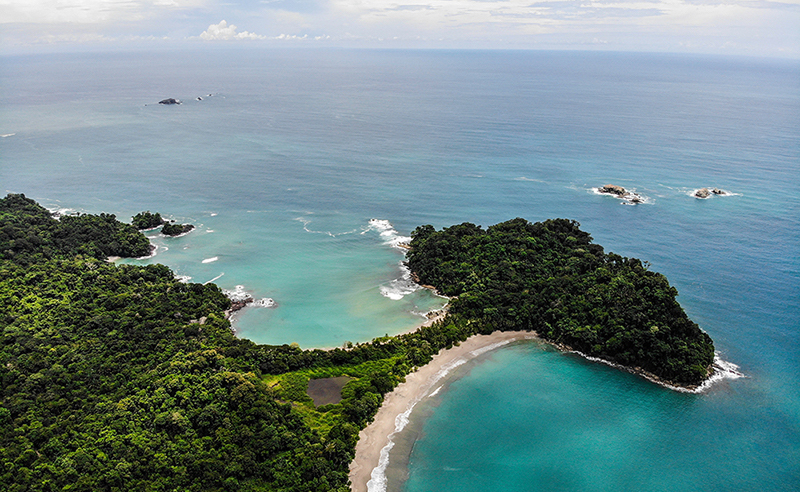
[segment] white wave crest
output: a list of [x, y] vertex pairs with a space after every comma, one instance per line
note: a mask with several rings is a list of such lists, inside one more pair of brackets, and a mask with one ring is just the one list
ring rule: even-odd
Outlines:
[[175, 279], [182, 283], [188, 283], [192, 278], [191, 276], [183, 275], [176, 275]]
[[632, 370], [628, 367], [601, 358], [590, 356], [580, 351], [572, 350], [568, 353], [573, 353], [579, 355], [589, 361], [596, 362], [637, 374], [652, 382], [674, 391], [698, 394], [708, 390], [713, 384], [726, 379], [738, 379], [747, 376], [739, 371], [739, 366], [730, 362], [722, 360], [718, 352], [715, 352], [714, 359], [712, 366], [712, 374], [699, 386], [693, 389], [675, 386], [660, 380], [655, 379], [647, 375]]
[[302, 217], [298, 217], [293, 220], [300, 221], [303, 225], [303, 228], [306, 232], [316, 234], [324, 234], [334, 238], [341, 235], [345, 235], [355, 233], [359, 229], [355, 229], [348, 231], [336, 233], [329, 231], [319, 231], [311, 229], [308, 227], [312, 220]]
[[[245, 285], [237, 285], [231, 290], [222, 289], [222, 291], [227, 297], [233, 301], [245, 301], [254, 297], [246, 290]], [[248, 303], [248, 306], [257, 307], [263, 307], [270, 308], [277, 307], [277, 303], [271, 298], [261, 298]]]
[[219, 260], [219, 257], [215, 256], [215, 257], [208, 258], [203, 260], [202, 261], [201, 263], [205, 264], [217, 261]]
[[379, 233], [380, 237], [384, 240], [384, 244], [400, 249], [406, 249], [402, 247], [411, 241], [411, 237], [401, 236], [389, 221], [384, 219], [376, 219], [374, 218], [369, 220], [367, 229], [362, 232], [363, 235], [370, 231], [375, 231]]
[[153, 245], [151, 242], [151, 251], [149, 255], [145, 255], [145, 256], [134, 258], [137, 260], [143, 260], [152, 258], [156, 256], [159, 250], [160, 249], [164, 249], [162, 250], [167, 252], [168, 248], [164, 246], [159, 246]]
[[643, 195], [634, 190], [626, 190], [624, 195], [618, 195], [611, 193], [602, 192], [600, 187], [592, 187], [586, 190], [595, 195], [609, 196], [621, 200], [622, 205], [652, 204], [654, 204], [655, 200], [648, 196]]
[[425, 385], [425, 391], [420, 392], [420, 396], [411, 401], [404, 412], [396, 416], [395, 421], [395, 430], [388, 437], [388, 442], [381, 450], [378, 466], [373, 469], [371, 473], [371, 478], [367, 483], [368, 492], [386, 492], [387, 486], [387, 480], [385, 471], [389, 463], [389, 453], [395, 444], [393, 440], [394, 436], [405, 428], [409, 422], [409, 417], [417, 403], [425, 397], [429, 397], [438, 392], [441, 386], [434, 391], [429, 393], [430, 388], [434, 386], [453, 369], [465, 363], [467, 360], [459, 358], [443, 366]]
[[383, 296], [393, 300], [400, 300], [406, 295], [410, 294], [421, 288], [418, 284], [411, 279], [411, 271], [407, 266], [401, 263], [400, 265], [401, 277], [390, 281], [386, 284], [380, 286], [380, 291]]
[[263, 299], [259, 299], [252, 302], [251, 305], [255, 307], [265, 307], [269, 308], [276, 307], [276, 302], [271, 298], [261, 298]]
[[739, 371], [739, 366], [730, 362], [722, 360], [719, 353], [715, 351], [714, 361], [712, 366], [714, 370], [711, 376], [699, 387], [692, 392], [698, 393], [702, 392], [710, 388], [713, 384], [726, 379], [739, 379], [747, 376]]
[[246, 299], [251, 296], [247, 293], [243, 285], [236, 285], [233, 290], [227, 290], [223, 289], [223, 293], [230, 299], [234, 301], [241, 301]]
[[470, 352], [470, 353], [474, 358], [482, 354], [508, 344], [512, 342], [512, 340], [507, 340], [499, 342], [483, 347], [479, 348]]
[[223, 271], [221, 274], [205, 282], [204, 281], [204, 285], [211, 283], [219, 279], [220, 278], [226, 274]]

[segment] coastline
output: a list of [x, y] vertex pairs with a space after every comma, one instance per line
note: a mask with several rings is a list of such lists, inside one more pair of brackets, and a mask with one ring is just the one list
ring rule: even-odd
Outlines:
[[417, 402], [435, 390], [434, 386], [451, 369], [479, 355], [512, 342], [528, 339], [539, 339], [535, 332], [518, 331], [496, 332], [489, 335], [475, 335], [451, 349], [440, 351], [429, 363], [406, 376], [405, 381], [385, 396], [384, 401], [371, 423], [360, 431], [354, 460], [351, 462], [349, 475], [352, 492], [365, 492], [369, 490], [385, 490], [385, 484], [378, 484], [385, 479], [382, 474], [388, 459], [388, 453], [393, 445], [391, 439], [395, 433], [403, 428], [411, 411]]
[[459, 345], [439, 352], [429, 363], [406, 376], [405, 381], [385, 396], [384, 401], [370, 424], [360, 431], [354, 458], [349, 467], [349, 476], [352, 492], [386, 492], [385, 470], [389, 460], [389, 453], [394, 445], [393, 436], [404, 429], [415, 405], [424, 398], [438, 392], [437, 383], [454, 368], [482, 354], [520, 340], [537, 340], [555, 347], [563, 353], [573, 353], [593, 362], [599, 362], [631, 373], [670, 390], [688, 393], [700, 393], [722, 379], [747, 377], [738, 371], [738, 366], [722, 360], [716, 353], [709, 375], [700, 385], [682, 386], [662, 379], [640, 368], [624, 366], [584, 354], [565, 345], [551, 342], [541, 338], [535, 332], [519, 331], [496, 331], [489, 335], [474, 335]]

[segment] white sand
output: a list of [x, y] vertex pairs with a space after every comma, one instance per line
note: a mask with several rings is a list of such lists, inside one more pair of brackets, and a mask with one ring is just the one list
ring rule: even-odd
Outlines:
[[534, 332], [498, 332], [487, 335], [476, 335], [463, 342], [457, 347], [442, 351], [434, 357], [432, 361], [406, 377], [406, 381], [397, 386], [391, 393], [387, 394], [381, 407], [377, 413], [373, 422], [360, 432], [355, 458], [351, 464], [349, 477], [352, 483], [351, 490], [355, 492], [366, 492], [368, 482], [374, 469], [379, 465], [381, 451], [389, 442], [390, 436], [396, 431], [396, 417], [402, 414], [429, 392], [438, 380], [437, 374], [445, 367], [452, 365], [462, 359], [467, 360], [473, 358], [486, 350], [518, 340], [538, 338]]

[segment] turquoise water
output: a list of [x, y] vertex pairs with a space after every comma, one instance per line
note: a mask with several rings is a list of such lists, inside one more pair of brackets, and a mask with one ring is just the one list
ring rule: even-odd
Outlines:
[[[712, 337], [723, 359], [737, 365], [747, 378], [723, 381], [701, 395], [674, 393], [610, 368], [528, 344], [499, 349], [454, 372], [450, 384], [413, 414], [406, 455], [389, 457], [395, 468], [409, 462], [407, 483], [390, 483], [390, 488], [409, 490], [530, 490], [784, 490], [800, 487], [800, 345], [797, 338], [800, 321], [800, 65], [795, 61], [607, 53], [427, 51], [248, 51], [121, 53], [0, 58], [0, 179], [3, 191], [23, 193], [52, 208], [115, 213], [124, 219], [147, 208], [199, 227], [182, 238], [154, 237], [158, 255], [137, 263], [162, 262], [196, 282], [213, 280], [229, 291], [240, 285], [256, 298], [273, 298], [277, 308], [245, 308], [233, 322], [240, 335], [261, 343], [298, 343], [304, 347], [330, 347], [409, 330], [442, 301], [423, 290], [412, 292], [403, 281], [402, 252], [392, 244], [422, 223], [440, 227], [467, 221], [487, 225], [518, 216], [534, 221], [558, 216], [576, 219], [606, 250], [647, 260], [679, 289], [682, 306]], [[631, 207], [591, 190], [609, 182], [637, 190], [648, 203]], [[721, 187], [732, 194], [700, 201], [688, 195], [699, 187]], [[171, 107], [153, 104], [168, 96], [185, 102]]]

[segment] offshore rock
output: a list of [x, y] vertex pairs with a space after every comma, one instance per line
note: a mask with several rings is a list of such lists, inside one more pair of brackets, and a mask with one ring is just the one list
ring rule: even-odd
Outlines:
[[181, 104], [181, 101], [174, 98], [169, 98], [162, 100], [157, 104], [170, 105], [177, 104]]
[[711, 196], [711, 191], [710, 191], [706, 188], [701, 188], [694, 193], [694, 197], [704, 199]]
[[603, 193], [612, 194], [619, 196], [623, 196], [626, 194], [626, 190], [622, 187], [617, 185], [608, 184], [599, 188], [599, 192]]

